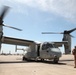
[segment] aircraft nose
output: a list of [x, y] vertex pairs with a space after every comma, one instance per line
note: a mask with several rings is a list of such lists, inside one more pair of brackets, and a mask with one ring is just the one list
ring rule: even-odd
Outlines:
[[56, 52], [60, 52], [60, 49], [56, 48], [51, 48], [51, 51]]
[[56, 56], [61, 57], [62, 53], [61, 53], [60, 49], [56, 48], [52, 48], [50, 52], [50, 54], [54, 55], [56, 58]]

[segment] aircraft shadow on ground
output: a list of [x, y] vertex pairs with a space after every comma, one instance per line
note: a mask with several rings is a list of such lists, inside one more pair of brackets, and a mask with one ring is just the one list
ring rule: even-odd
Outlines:
[[5, 64], [18, 63], [38, 63], [51, 64], [62, 65], [66, 65], [66, 63], [61, 62], [55, 63], [52, 61], [39, 61], [41, 60], [37, 61], [31, 60], [32, 61], [28, 60], [30, 61], [0, 61], [0, 64]]
[[41, 62], [40, 63], [50, 64], [61, 65], [66, 65], [66, 63], [61, 62], [55, 63], [52, 61], [37, 61], [37, 63]]
[[16, 63], [30, 63], [26, 61], [0, 61], [0, 64], [5, 64]]
[[62, 61], [74, 61], [74, 59], [67, 59], [65, 60], [59, 60]]

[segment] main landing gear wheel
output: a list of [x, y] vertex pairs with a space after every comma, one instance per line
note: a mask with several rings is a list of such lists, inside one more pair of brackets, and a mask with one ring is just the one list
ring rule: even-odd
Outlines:
[[22, 59], [23, 61], [27, 60], [27, 58], [23, 57]]
[[53, 62], [57, 64], [59, 60], [59, 58], [54, 58]]
[[41, 59], [42, 63], [44, 60], [45, 59]]

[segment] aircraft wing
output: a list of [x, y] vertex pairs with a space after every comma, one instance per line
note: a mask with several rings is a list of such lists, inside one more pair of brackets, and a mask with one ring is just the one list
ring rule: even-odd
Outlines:
[[24, 46], [28, 46], [36, 43], [34, 41], [21, 39], [10, 37], [3, 36], [2, 41], [2, 43], [7, 44], [17, 45]]
[[61, 42], [53, 42], [56, 47], [62, 47], [62, 45], [68, 45], [68, 41], [63, 41]]

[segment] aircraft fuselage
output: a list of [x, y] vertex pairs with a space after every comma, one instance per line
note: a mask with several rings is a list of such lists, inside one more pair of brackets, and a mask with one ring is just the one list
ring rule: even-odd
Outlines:
[[53, 62], [58, 62], [60, 57], [62, 56], [62, 54], [59, 48], [56, 48], [54, 44], [49, 42], [45, 42], [43, 43], [42, 43], [34, 45], [29, 46], [26, 50], [26, 52], [23, 57], [23, 60], [27, 59], [28, 60], [34, 59], [35, 60], [41, 59], [42, 60], [47, 59], [51, 60], [52, 59], [55, 61]]

